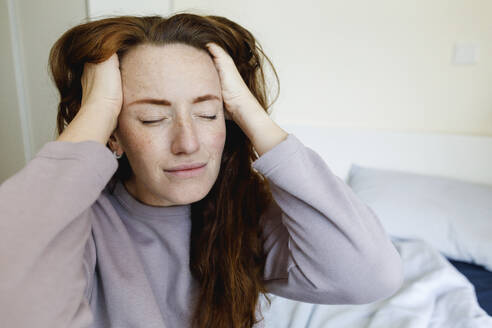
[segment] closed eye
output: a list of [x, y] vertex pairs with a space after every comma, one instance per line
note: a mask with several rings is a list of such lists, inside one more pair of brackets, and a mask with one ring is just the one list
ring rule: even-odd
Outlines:
[[142, 121], [143, 124], [149, 124], [162, 121], [163, 120], [165, 119], [160, 119], [162, 120], [148, 121]]
[[[150, 124], [162, 121], [165, 119], [159, 119], [161, 120], [147, 121], [142, 121], [143, 124]], [[201, 117], [211, 120], [215, 120], [217, 116], [215, 115], [211, 116], [201, 116]]]

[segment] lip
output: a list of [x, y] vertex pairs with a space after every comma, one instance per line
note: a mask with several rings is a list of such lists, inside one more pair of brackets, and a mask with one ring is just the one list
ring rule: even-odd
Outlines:
[[164, 171], [170, 172], [187, 170], [194, 169], [202, 167], [206, 165], [206, 163], [195, 163], [191, 164], [188, 164], [180, 165], [170, 169]]
[[[188, 178], [197, 176], [201, 174], [202, 174], [205, 169], [206, 165], [206, 162], [205, 164], [193, 165], [187, 165], [187, 168], [188, 167], [192, 167], [192, 168], [177, 170], [164, 170], [166, 173], [176, 177], [184, 178]], [[186, 166], [178, 166], [181, 167], [186, 167]]]

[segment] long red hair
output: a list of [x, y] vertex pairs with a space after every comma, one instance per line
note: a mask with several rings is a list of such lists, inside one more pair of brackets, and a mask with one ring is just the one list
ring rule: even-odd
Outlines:
[[[251, 327], [258, 322], [255, 315], [261, 293], [266, 294], [263, 279], [265, 260], [262, 243], [262, 230], [259, 219], [273, 199], [268, 181], [251, 167], [252, 162], [258, 158], [251, 142], [235, 122], [226, 120], [226, 138], [219, 175], [214, 185], [205, 198], [190, 205], [192, 222], [190, 256], [190, 269], [193, 276], [199, 283], [199, 295], [194, 305], [191, 327], [236, 328]], [[257, 41], [249, 31], [233, 21], [220, 16], [206, 16], [189, 13], [180, 13], [166, 18], [159, 16], [117, 16], [84, 23], [69, 29], [56, 42], [50, 51], [49, 62], [52, 77], [60, 93], [57, 118], [57, 130], [60, 135], [79, 110], [82, 96], [81, 77], [85, 62], [100, 63], [116, 52], [120, 60], [128, 50], [137, 45], [147, 43], [158, 45], [181, 43], [209, 52], [204, 44], [212, 41], [223, 47], [233, 59], [241, 75], [252, 93], [268, 114], [267, 96], [263, 66], [263, 57], [270, 63], [279, 86], [278, 75]], [[118, 179], [124, 181], [132, 175], [132, 170], [127, 158], [124, 154], [119, 160], [119, 167], [109, 183], [113, 184]], [[270, 305], [270, 299], [265, 295]]]

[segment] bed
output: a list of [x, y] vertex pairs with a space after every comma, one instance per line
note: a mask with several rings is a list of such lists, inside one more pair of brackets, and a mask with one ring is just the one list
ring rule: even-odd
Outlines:
[[397, 132], [365, 129], [329, 128], [321, 126], [284, 124], [279, 123], [281, 127], [294, 134], [306, 145], [319, 153], [334, 173], [347, 182], [357, 195], [375, 211], [402, 258], [404, 267], [404, 282], [399, 291], [389, 298], [368, 304], [356, 305], [328, 305], [305, 303], [267, 294], [273, 302], [269, 308], [264, 298], [260, 298], [266, 327], [443, 327], [492, 327], [492, 137], [429, 133]]

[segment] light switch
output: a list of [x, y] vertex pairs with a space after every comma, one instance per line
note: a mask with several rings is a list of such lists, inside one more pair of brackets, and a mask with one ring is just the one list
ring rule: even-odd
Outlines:
[[453, 63], [459, 65], [466, 65], [475, 64], [478, 62], [479, 52], [479, 48], [478, 43], [460, 42], [455, 44], [454, 48]]

